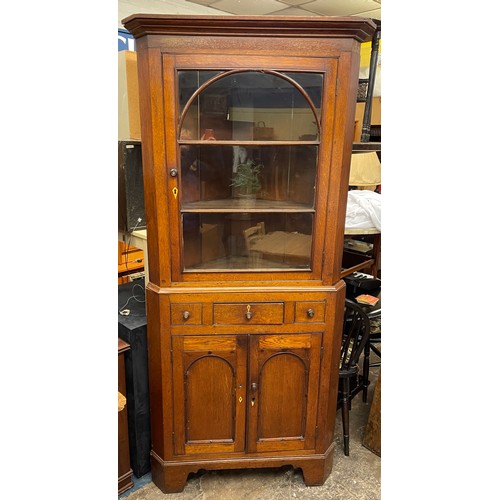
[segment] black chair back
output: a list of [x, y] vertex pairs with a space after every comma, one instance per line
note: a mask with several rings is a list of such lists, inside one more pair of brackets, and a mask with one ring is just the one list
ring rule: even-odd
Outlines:
[[345, 304], [343, 328], [343, 337], [341, 347], [339, 373], [339, 377], [351, 376], [357, 373], [358, 369], [357, 365], [361, 354], [365, 346], [369, 339], [370, 331], [370, 322], [367, 315], [358, 304], [349, 299], [345, 299]]

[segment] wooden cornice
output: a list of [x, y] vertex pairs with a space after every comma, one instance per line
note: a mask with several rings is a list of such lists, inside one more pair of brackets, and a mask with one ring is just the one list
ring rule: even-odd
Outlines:
[[354, 16], [348, 17], [250, 16], [205, 16], [142, 14], [138, 13], [127, 17], [122, 22], [126, 29], [136, 38], [148, 35], [179, 35], [202, 36], [238, 36], [267, 37], [341, 38], [352, 38], [360, 42], [370, 41], [377, 27], [373, 20]]

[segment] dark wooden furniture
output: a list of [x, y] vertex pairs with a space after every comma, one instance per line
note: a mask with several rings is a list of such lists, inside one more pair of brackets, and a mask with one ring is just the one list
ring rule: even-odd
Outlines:
[[374, 321], [381, 320], [382, 311], [381, 306], [381, 287], [364, 291], [360, 288], [355, 289], [347, 284], [346, 298], [355, 301], [355, 297], [365, 292], [380, 299], [377, 304], [373, 305], [358, 304], [367, 316], [370, 322], [370, 334], [368, 340], [365, 345], [364, 352], [362, 373], [358, 376], [357, 380], [351, 380], [350, 385], [350, 398], [354, 397], [358, 392], [363, 391], [363, 402], [367, 403], [368, 392], [368, 388], [370, 384], [369, 374], [371, 366], [380, 366], [380, 362], [371, 362], [370, 357], [372, 351], [381, 358], [380, 348], [375, 347], [381, 343], [381, 327], [376, 325]]
[[374, 392], [367, 423], [364, 432], [362, 444], [368, 449], [380, 457], [381, 455], [381, 373], [380, 373], [374, 388]]
[[[188, 474], [203, 469], [267, 468], [288, 465], [302, 469], [306, 485], [321, 485], [331, 472], [345, 285], [340, 276], [347, 189], [359, 66], [359, 43], [370, 39], [376, 25], [363, 18], [220, 16], [180, 16], [135, 14], [122, 21], [137, 42], [149, 272], [146, 301], [147, 305], [153, 482], [164, 492], [183, 491]], [[310, 235], [310, 252], [298, 260], [288, 248], [281, 249], [278, 257], [269, 251], [255, 259], [247, 249], [244, 230], [262, 223], [266, 233], [278, 231]], [[233, 184], [236, 171], [249, 159], [264, 166], [252, 184], [259, 187], [252, 200], [244, 200], [242, 188]]]
[[358, 364], [361, 353], [363, 352], [368, 341], [370, 333], [370, 323], [367, 315], [359, 305], [349, 299], [346, 298], [343, 327], [343, 332], [340, 357], [339, 378], [340, 379], [339, 388], [338, 404], [342, 410], [343, 435], [344, 439], [344, 454], [349, 457], [349, 412], [352, 399], [357, 392], [351, 390], [351, 382], [358, 386], [358, 378], [359, 368]]
[[130, 347], [126, 342], [118, 337], [118, 495], [133, 487], [132, 477], [133, 473], [130, 464], [127, 414], [126, 403], [126, 386], [125, 375], [124, 354]]
[[[381, 328], [371, 332], [368, 344], [369, 351], [368, 352], [368, 359], [370, 351], [372, 352], [381, 359]], [[381, 307], [379, 309], [368, 314], [370, 320], [375, 319], [381, 319]], [[381, 366], [381, 361], [376, 362], [369, 362], [369, 366]]]
[[378, 20], [374, 20], [377, 28], [373, 35], [372, 40], [370, 63], [368, 83], [367, 90], [365, 107], [364, 111], [361, 138], [361, 143], [366, 143], [370, 141], [371, 116], [372, 114], [372, 101], [375, 82], [378, 57], [379, 44], [381, 35], [381, 22]]
[[379, 276], [381, 252], [381, 232], [374, 228], [369, 228], [365, 229], [345, 229], [345, 236], [351, 237], [367, 235], [371, 235], [373, 237], [372, 250], [368, 253], [363, 253], [350, 249], [344, 247], [344, 251], [342, 261], [342, 266], [341, 277], [343, 278], [357, 271], [363, 271], [375, 277]]

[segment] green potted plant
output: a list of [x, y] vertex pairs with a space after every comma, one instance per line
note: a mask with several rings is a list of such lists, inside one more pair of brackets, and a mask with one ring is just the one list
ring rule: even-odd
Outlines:
[[243, 203], [251, 203], [251, 200], [255, 200], [257, 193], [261, 190], [260, 173], [263, 166], [262, 164], [258, 164], [251, 159], [247, 159], [246, 161], [237, 165], [236, 173], [235, 174], [230, 185], [234, 187], [236, 197], [243, 201]]

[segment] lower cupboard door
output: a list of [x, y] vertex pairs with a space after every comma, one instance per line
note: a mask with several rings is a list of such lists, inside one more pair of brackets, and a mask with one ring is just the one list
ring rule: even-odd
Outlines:
[[244, 451], [245, 443], [246, 373], [247, 356], [246, 339], [235, 336], [173, 336], [172, 341], [174, 400], [174, 449], [176, 454], [220, 453]]
[[250, 367], [248, 393], [248, 452], [263, 452], [314, 449], [319, 383], [320, 358], [322, 334], [257, 335], [250, 337]]

